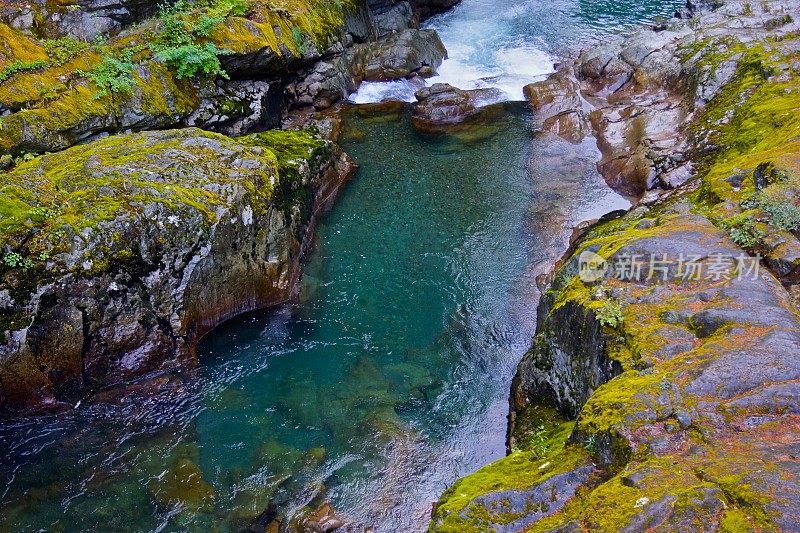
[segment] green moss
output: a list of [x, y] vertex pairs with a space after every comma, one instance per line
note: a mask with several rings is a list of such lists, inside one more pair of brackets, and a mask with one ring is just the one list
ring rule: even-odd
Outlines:
[[[693, 505], [702, 490], [712, 488], [712, 484], [701, 481], [687, 468], [670, 457], [663, 457], [632, 466], [577, 500], [571, 508], [566, 508], [561, 514], [539, 524], [531, 531], [541, 531], [556, 523], [561, 523], [573, 517], [577, 518], [584, 527], [592, 531], [611, 532], [620, 530], [629, 525], [634, 517], [641, 513], [642, 509], [665, 498], [673, 501], [676, 508]], [[626, 480], [637, 474], [644, 474], [642, 481], [634, 486]]]
[[[754, 171], [763, 165], [797, 176], [800, 165], [800, 95], [797, 74], [784, 66], [794, 62], [800, 56], [784, 43], [777, 45], [762, 43], [748, 47], [743, 54], [733, 80], [708, 105], [695, 125], [695, 136], [708, 138], [717, 148], [701, 160], [700, 172], [702, 185], [694, 200], [715, 223], [724, 224], [731, 215], [730, 207], [739, 205], [742, 200], [752, 196], [755, 191]], [[737, 187], [729, 178], [736, 175], [744, 176], [741, 187]]]
[[[5, 45], [0, 42], [0, 78], [13, 76], [14, 83], [0, 83], [0, 105], [17, 112], [0, 118], [0, 152], [19, 154], [27, 150], [41, 151], [62, 149], [76, 143], [90, 122], [96, 130], [114, 131], [127, 103], [152, 115], [159, 127], [170, 127], [197, 108], [199, 100], [197, 85], [213, 82], [212, 77], [224, 75], [219, 57], [227, 53], [251, 54], [271, 50], [277, 57], [303, 54], [293, 36], [293, 29], [298, 28], [304, 36], [320, 50], [327, 48], [333, 39], [343, 39], [345, 11], [355, 8], [356, 1], [307, 0], [287, 2], [246, 2], [242, 0], [212, 0], [193, 4], [181, 3], [178, 11], [162, 20], [148, 20], [105, 42], [91, 47], [77, 41], [61, 39], [40, 44], [0, 23], [0, 37], [8, 37]], [[98, 103], [86, 103], [86, 88], [97, 87]], [[105, 92], [116, 98], [103, 98]]]
[[726, 511], [720, 523], [720, 533], [748, 533], [757, 531], [756, 527], [752, 524], [752, 519], [748, 517], [746, 513], [742, 510], [737, 508], [731, 508]]
[[735, 475], [726, 475], [713, 480], [722, 490], [730, 501], [733, 502], [742, 509], [746, 509], [749, 522], [753, 523], [763, 528], [774, 528], [774, 524], [764, 507], [769, 501], [768, 497], [751, 489], [750, 484], [745, 481], [741, 476]]
[[[540, 405], [536, 403], [530, 403], [522, 407], [516, 407], [515, 412], [512, 440], [514, 444], [514, 451], [526, 451], [533, 449], [534, 454], [544, 456], [549, 452], [552, 444], [549, 438], [565, 420], [559, 412], [553, 407]], [[539, 450], [545, 453], [538, 454]]]
[[[215, 220], [215, 207], [223, 204], [224, 200], [208, 186], [223, 184], [228, 172], [213, 170], [218, 163], [214, 152], [198, 146], [184, 147], [181, 141], [189, 132], [154, 143], [142, 134], [112, 137], [92, 144], [69, 149], [59, 154], [43, 156], [21, 164], [11, 172], [3, 175], [0, 185], [3, 194], [0, 203], [0, 246], [6, 246], [26, 258], [51, 257], [69, 249], [72, 236], [80, 234], [86, 229], [99, 229], [103, 223], [129, 213], [137, 213], [146, 203], [161, 203], [174, 210], [188, 209], [200, 213], [209, 225]], [[277, 160], [271, 152], [262, 150], [247, 155], [263, 162], [261, 185], [265, 190], [255, 190], [255, 180], [250, 185], [254, 204], [265, 205], [272, 200], [271, 177], [277, 174]], [[205, 167], [203, 172], [187, 175], [166, 171], [150, 156], [177, 149], [196, 165]], [[196, 131], [195, 135], [200, 134], [220, 142], [229, 142], [224, 136]], [[92, 267], [93, 272], [105, 264], [98, 257]], [[152, 175], [160, 175], [163, 179], [153, 180]]]
[[327, 161], [330, 157], [330, 144], [310, 130], [287, 131], [279, 130], [272, 130], [240, 138], [241, 142], [268, 146], [277, 158], [279, 179], [275, 186], [273, 198], [274, 205], [288, 215], [293, 208], [300, 207], [304, 218], [310, 214], [312, 199], [307, 188], [302, 186], [304, 178], [308, 179], [308, 174], [304, 175], [302, 170], [306, 168], [306, 173], [316, 171], [323, 161]]
[[16, 62], [29, 63], [36, 61], [47, 61], [49, 58], [43, 46], [20, 32], [4, 23], [0, 23], [0, 69], [5, 68], [8, 64]]
[[[42, 279], [65, 272], [62, 254], [71, 250], [73, 240], [95, 232], [93, 254], [70, 268], [79, 275], [93, 275], [115, 268], [134, 268], [138, 260], [132, 250], [137, 249], [136, 236], [109, 232], [107, 223], [117, 220], [137, 219], [146, 205], [160, 204], [180, 217], [200, 216], [206, 228], [216, 221], [216, 211], [228, 201], [223, 192], [234, 182], [247, 190], [254, 214], [261, 215], [274, 207], [291, 214], [299, 207], [301, 217], [307, 215], [313, 199], [308, 182], [330, 156], [328, 143], [311, 132], [269, 132], [231, 139], [224, 136], [195, 129], [186, 129], [163, 135], [136, 134], [115, 136], [20, 163], [15, 169], [0, 176], [0, 248], [9, 260], [0, 263], [0, 278], [12, 274], [29, 282], [15, 282], [21, 302]], [[188, 137], [206, 138], [209, 143], [227, 145], [241, 156], [260, 162], [260, 168], [251, 168], [244, 174], [232, 171], [227, 162], [219, 160], [217, 151], [200, 143], [184, 143]], [[195, 172], [183, 172], [184, 168], [192, 168]], [[170, 154], [169, 162], [164, 160], [164, 154]]]
[[730, 59], [745, 50], [746, 47], [732, 36], [720, 36], [722, 37], [705, 38], [696, 40], [687, 45], [681, 47], [678, 52], [682, 62], [685, 63], [691, 61], [695, 63], [700, 70], [707, 70], [710, 74], [714, 74], [722, 63]]
[[599, 387], [592, 395], [582, 410], [579, 418], [578, 429], [587, 434], [593, 434], [610, 431], [621, 426], [629, 414], [646, 411], [649, 407], [648, 397], [652, 395], [657, 396], [662, 389], [661, 383], [666, 378], [654, 372], [647, 372], [630, 370]]
[[[564, 446], [573, 428], [573, 423], [565, 423], [556, 427], [547, 438], [546, 445], [548, 452], [544, 457], [540, 457], [536, 451], [517, 451], [502, 459], [484, 467], [472, 474], [458, 481], [442, 495], [436, 508], [435, 518], [437, 531], [469, 531], [469, 520], [465, 521], [460, 514], [474, 499], [483, 494], [514, 489], [523, 489], [546, 480], [554, 475], [573, 469], [588, 458], [586, 451], [580, 446]], [[468, 510], [474, 519], [479, 517], [475, 514], [481, 512], [477, 508]]]

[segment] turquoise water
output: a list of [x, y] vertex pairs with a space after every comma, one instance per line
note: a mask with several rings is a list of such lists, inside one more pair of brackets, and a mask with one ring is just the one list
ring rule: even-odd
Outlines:
[[[208, 337], [200, 348], [200, 367], [182, 374], [156, 377], [122, 391], [112, 391], [70, 414], [3, 426], [0, 438], [10, 452], [4, 467], [5, 485], [0, 525], [15, 530], [240, 531], [271, 502], [290, 517], [328, 500], [350, 521], [376, 525], [378, 531], [424, 530], [433, 500], [457, 477], [503, 455], [508, 387], [517, 361], [529, 344], [534, 328], [535, 278], [563, 247], [569, 226], [624, 204], [596, 175], [594, 140], [575, 146], [553, 139], [534, 138], [526, 108], [516, 104], [491, 124], [457, 136], [425, 137], [412, 130], [407, 112], [387, 117], [363, 117], [350, 112], [343, 145], [363, 165], [331, 213], [320, 223], [315, 249], [305, 269], [299, 301], [232, 321]], [[175, 505], [169, 494], [177, 494], [189, 504]]]
[[[582, 50], [613, 40], [655, 19], [671, 17], [686, 2], [679, 0], [464, 0], [452, 10], [426, 21], [425, 26], [436, 29], [448, 51], [448, 57], [439, 68], [437, 77], [427, 80], [429, 84], [443, 82], [464, 89], [493, 87], [502, 90], [504, 100], [524, 100], [523, 87], [542, 78], [553, 70], [554, 63], [566, 57], [572, 59]], [[420, 79], [408, 82], [366, 83], [350, 98], [359, 103], [376, 102], [391, 98], [414, 101], [414, 93], [419, 87]]]
[[[605, 186], [594, 167], [598, 155], [593, 138], [577, 145], [533, 134], [527, 107], [514, 104], [489, 125], [454, 136], [425, 137], [412, 130], [407, 112], [371, 117], [360, 109], [348, 111], [343, 147], [363, 165], [329, 215], [321, 223], [296, 302], [236, 319], [207, 337], [200, 348], [200, 366], [174, 374], [150, 377], [122, 390], [109, 391], [67, 414], [0, 424], [0, 531], [241, 531], [272, 502], [285, 516], [298, 516], [327, 500], [350, 522], [375, 525], [377, 531], [420, 531], [426, 528], [432, 502], [456, 478], [503, 455], [509, 384], [517, 362], [528, 346], [535, 326], [536, 278], [563, 251], [571, 226], [627, 204]], [[470, 34], [459, 29], [482, 19], [498, 21], [487, 45], [476, 43], [474, 61], [490, 69], [496, 56], [478, 54], [506, 41], [509, 49], [528, 42], [547, 55], [589, 40], [599, 26], [610, 36], [653, 13], [671, 10], [674, 3], [630, 4], [628, 19], [619, 16], [620, 2], [606, 5], [558, 1], [547, 4], [466, 0], [459, 9], [436, 20], [451, 43]], [[532, 17], [548, 12], [551, 24]]]

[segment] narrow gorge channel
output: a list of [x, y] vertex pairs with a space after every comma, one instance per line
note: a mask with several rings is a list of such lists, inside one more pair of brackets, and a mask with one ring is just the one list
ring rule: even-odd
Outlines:
[[[290, 516], [328, 502], [352, 523], [375, 526], [375, 531], [424, 531], [428, 526], [432, 504], [454, 480], [504, 455], [510, 381], [536, 329], [537, 275], [547, 272], [566, 247], [573, 226], [631, 204], [607, 187], [595, 168], [600, 155], [593, 137], [576, 144], [536, 132], [527, 103], [506, 102], [492, 120], [451, 135], [425, 136], [411, 127], [409, 107], [346, 105], [341, 147], [360, 164], [360, 169], [318, 229], [314, 249], [304, 268], [298, 300], [234, 319], [202, 340], [198, 369], [148, 378], [128, 387], [123, 395], [109, 393], [64, 414], [11, 421], [0, 428], [0, 442], [9, 452], [0, 465], [2, 523], [12, 530], [239, 531], [272, 501]], [[503, 91], [499, 100], [520, 100], [522, 87], [552, 71], [553, 62], [656, 17], [671, 14], [680, 2], [466, 1], [426, 24], [439, 30], [450, 55], [435, 79], [464, 88], [493, 87]], [[164, 481], [201, 494], [202, 507], [170, 514], [152, 503], [155, 487]], [[364, 103], [396, 98], [409, 101], [415, 87], [405, 82], [367, 83], [351, 100]]]

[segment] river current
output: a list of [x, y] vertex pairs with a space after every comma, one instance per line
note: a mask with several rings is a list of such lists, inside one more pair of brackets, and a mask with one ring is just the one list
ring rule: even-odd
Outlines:
[[[496, 120], [452, 135], [425, 136], [411, 128], [408, 109], [385, 113], [353, 104], [346, 111], [342, 146], [362, 166], [332, 210], [320, 223], [296, 301], [235, 319], [206, 337], [200, 347], [200, 367], [144, 380], [125, 389], [104, 394], [69, 413], [0, 425], [0, 531], [241, 531], [272, 502], [291, 516], [328, 501], [348, 520], [376, 526], [377, 531], [422, 531], [427, 527], [432, 501], [460, 476], [503, 456], [510, 380], [535, 330], [536, 278], [563, 252], [572, 226], [629, 204], [608, 188], [596, 171], [597, 149], [592, 138], [577, 145], [535, 132], [527, 105], [509, 102]], [[502, 89], [508, 100], [518, 100], [522, 85], [549, 72], [553, 61], [601, 39], [613, 39], [643, 21], [673, 12], [678, 2], [613, 2], [464, 0], [459, 7], [426, 23], [439, 30], [450, 53], [437, 78], [465, 88], [492, 86]], [[375, 101], [407, 91], [398, 84], [366, 85], [352, 100]], [[162, 495], [174, 490], [177, 483], [195, 505], [165, 506]]]

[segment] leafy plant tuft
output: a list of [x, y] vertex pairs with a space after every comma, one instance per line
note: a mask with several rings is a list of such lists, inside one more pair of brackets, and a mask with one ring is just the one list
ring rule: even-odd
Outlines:
[[155, 58], [175, 69], [178, 78], [192, 77], [201, 74], [208, 76], [220, 76], [227, 79], [227, 74], [222, 67], [219, 58], [231, 52], [220, 49], [212, 42], [204, 41], [223, 20], [223, 16], [211, 16], [204, 14], [196, 16], [190, 12], [190, 6], [185, 1], [181, 0], [172, 6], [162, 6], [160, 13], [162, 28], [154, 46]]
[[617, 300], [607, 300], [602, 307], [600, 307], [596, 315], [601, 325], [605, 327], [616, 328], [622, 324], [623, 320], [623, 313], [622, 306]]
[[89, 71], [78, 71], [78, 74], [86, 77], [92, 81], [97, 87], [97, 91], [94, 96], [96, 99], [112, 94], [130, 94], [133, 89], [133, 79], [132, 75], [134, 68], [134, 64], [132, 60], [133, 49], [127, 50], [119, 57], [104, 53], [101, 62]]

